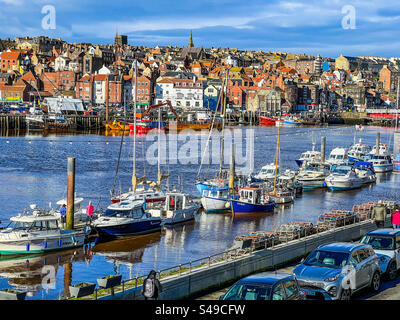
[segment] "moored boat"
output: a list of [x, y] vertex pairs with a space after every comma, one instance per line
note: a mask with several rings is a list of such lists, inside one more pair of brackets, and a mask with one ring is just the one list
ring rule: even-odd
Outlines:
[[101, 238], [118, 238], [151, 233], [161, 231], [161, 217], [152, 217], [150, 213], [144, 211], [144, 201], [140, 200], [133, 201], [127, 200], [122, 202], [116, 203], [109, 206], [106, 211], [95, 220], [92, 225], [96, 230]]
[[203, 194], [201, 199], [201, 203], [204, 209], [208, 212], [222, 212], [228, 210], [230, 207], [230, 201], [231, 195], [229, 187], [213, 187], [203, 191]]
[[276, 205], [274, 202], [268, 201], [263, 201], [262, 189], [258, 188], [247, 187], [239, 189], [239, 199], [230, 199], [232, 212], [234, 215], [241, 214], [260, 213], [269, 212], [273, 212]]
[[45, 253], [45, 252], [68, 249], [82, 246], [86, 241], [87, 230], [63, 230], [59, 222], [59, 217], [55, 215], [54, 211], [47, 211], [40, 209], [35, 205], [31, 205], [25, 212], [14, 217], [10, 218], [10, 223], [7, 227], [0, 231], [0, 255], [19, 255]]
[[358, 177], [362, 179], [362, 183], [365, 184], [372, 183], [376, 181], [376, 176], [372, 163], [359, 161], [354, 164], [355, 171], [358, 176]]
[[353, 167], [349, 166], [337, 166], [333, 171], [331, 175], [326, 178], [326, 185], [330, 190], [334, 191], [349, 190], [356, 189], [361, 187], [363, 183], [362, 179], [357, 175]]
[[179, 192], [171, 192], [166, 194], [166, 198], [165, 205], [161, 207], [157, 208], [153, 208], [148, 211], [152, 217], [160, 217], [162, 220], [162, 225], [171, 225], [188, 221], [195, 219], [195, 214], [200, 210], [200, 205], [190, 200], [186, 194]]

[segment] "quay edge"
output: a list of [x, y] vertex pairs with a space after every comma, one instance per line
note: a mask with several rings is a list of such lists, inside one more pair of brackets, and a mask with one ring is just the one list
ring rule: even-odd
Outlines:
[[[252, 274], [274, 269], [290, 262], [293, 262], [305, 256], [321, 245], [336, 242], [357, 241], [366, 233], [376, 229], [376, 225], [369, 220], [341, 227], [287, 242], [270, 248], [250, 253], [230, 261], [213, 263], [208, 267], [199, 268], [189, 273], [178, 276], [172, 276], [161, 280], [164, 291], [160, 293], [159, 300], [170, 300], [193, 299], [202, 295], [227, 286], [242, 278]], [[144, 299], [141, 293], [142, 286], [138, 286], [137, 288], [129, 289], [123, 292], [117, 292], [113, 295], [99, 297], [98, 300], [142, 300]], [[385, 225], [391, 225], [390, 218], [387, 218]]]

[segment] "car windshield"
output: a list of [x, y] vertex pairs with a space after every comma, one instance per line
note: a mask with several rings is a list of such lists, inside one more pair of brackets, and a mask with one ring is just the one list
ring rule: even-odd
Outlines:
[[345, 266], [349, 258], [349, 254], [344, 252], [325, 251], [321, 250], [316, 250], [310, 254], [304, 263], [304, 265], [310, 266], [314, 266], [332, 268], [341, 268]]
[[392, 237], [376, 235], [365, 235], [361, 241], [361, 243], [363, 243], [371, 245], [373, 249], [378, 250], [394, 250], [394, 238]]
[[257, 284], [251, 284], [241, 283], [233, 286], [225, 295], [223, 300], [270, 300], [270, 293], [271, 287]]

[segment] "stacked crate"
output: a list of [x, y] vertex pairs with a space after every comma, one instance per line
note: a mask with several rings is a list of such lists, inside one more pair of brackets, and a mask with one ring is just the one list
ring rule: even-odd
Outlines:
[[360, 221], [364, 221], [370, 219], [371, 217], [372, 208], [376, 206], [377, 203], [373, 202], [370, 202], [362, 204], [353, 206], [353, 212], [358, 215]]
[[325, 229], [325, 230], [350, 224], [356, 222], [357, 222], [357, 218], [355, 214], [353, 212], [345, 210], [333, 210], [333, 211], [322, 214], [318, 217], [318, 225], [321, 225], [321, 229]]
[[279, 238], [276, 234], [275, 232], [261, 231], [250, 232], [250, 236], [257, 236], [262, 238], [261, 243], [262, 247], [271, 247], [271, 246], [279, 243]]
[[308, 222], [292, 222], [292, 223], [281, 225], [276, 231], [276, 232], [279, 236], [279, 241], [284, 242], [285, 242], [300, 238], [310, 234], [314, 232], [314, 228], [312, 223]]

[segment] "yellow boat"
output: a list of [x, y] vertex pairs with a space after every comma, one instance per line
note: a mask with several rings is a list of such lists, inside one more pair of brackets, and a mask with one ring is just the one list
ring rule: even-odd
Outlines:
[[[113, 122], [104, 123], [104, 125], [107, 131], [108, 130], [119, 131], [123, 131], [124, 125], [123, 123], [117, 121], [113, 121]], [[130, 131], [130, 126], [127, 124], [125, 127], [125, 131]]]

